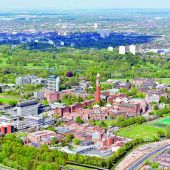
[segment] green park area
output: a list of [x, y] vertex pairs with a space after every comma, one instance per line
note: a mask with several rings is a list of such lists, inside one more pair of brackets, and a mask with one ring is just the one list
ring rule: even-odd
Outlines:
[[153, 137], [157, 137], [158, 135], [159, 130], [160, 132], [160, 128], [144, 124], [142, 125], [134, 125], [124, 128], [123, 128], [117, 132], [117, 135], [125, 137], [134, 139], [139, 138]]
[[165, 118], [157, 120], [150, 124], [151, 125], [156, 127], [163, 128], [169, 125], [170, 125], [170, 116], [169, 118]]
[[170, 122], [170, 118], [167, 118], [160, 121], [162, 123], [168, 124], [169, 126]]
[[17, 104], [17, 100], [12, 99], [8, 98], [0, 98], [0, 106], [1, 104], [10, 105], [16, 105]]
[[170, 85], [170, 78], [162, 78], [161, 81], [161, 83], [164, 83]]

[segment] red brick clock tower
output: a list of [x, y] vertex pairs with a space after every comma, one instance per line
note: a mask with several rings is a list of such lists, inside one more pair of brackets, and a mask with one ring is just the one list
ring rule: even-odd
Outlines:
[[101, 75], [97, 74], [96, 81], [96, 102], [100, 102], [101, 100], [101, 98], [100, 93], [101, 95], [100, 90], [101, 90], [100, 87], [100, 76]]

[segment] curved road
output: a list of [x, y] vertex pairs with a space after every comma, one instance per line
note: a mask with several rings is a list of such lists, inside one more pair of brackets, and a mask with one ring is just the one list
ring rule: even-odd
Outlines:
[[170, 147], [170, 144], [166, 144], [168, 145], [165, 145], [161, 147], [154, 150], [148, 154], [144, 156], [138, 160], [132, 165], [126, 170], [137, 170], [142, 163], [150, 157], [154, 155], [156, 153], [162, 150], [165, 150]]

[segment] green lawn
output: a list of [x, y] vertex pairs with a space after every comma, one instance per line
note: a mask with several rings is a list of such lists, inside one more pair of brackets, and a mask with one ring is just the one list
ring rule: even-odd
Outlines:
[[[107, 125], [108, 128], [111, 124], [112, 124], [114, 120], [104, 120], [103, 123], [104, 121]], [[95, 125], [99, 126], [102, 121], [98, 120], [94, 122], [97, 124]]]
[[170, 85], [170, 78], [162, 78], [161, 81], [161, 83], [164, 83]]
[[18, 136], [16, 137], [26, 137], [27, 135], [27, 133], [25, 132], [19, 132], [15, 134]]
[[161, 128], [165, 128], [166, 126], [170, 125], [170, 117], [166, 118], [164, 118], [154, 121], [151, 123], [150, 124], [150, 125]]
[[160, 121], [160, 123], [162, 123], [169, 124], [170, 126], [170, 118], [167, 118]]
[[17, 101], [21, 99], [20, 96], [14, 95], [16, 96], [12, 95], [9, 95], [5, 93], [1, 93], [0, 96], [0, 100], [2, 98], [6, 98], [14, 100], [18, 100]]
[[8, 98], [0, 98], [0, 103], [10, 105], [17, 104], [17, 100], [12, 99]]
[[141, 138], [152, 137], [157, 136], [157, 132], [161, 129], [160, 128], [147, 125], [135, 125], [125, 128], [121, 129], [118, 133], [117, 131], [117, 135], [126, 137], [134, 139], [137, 138]]

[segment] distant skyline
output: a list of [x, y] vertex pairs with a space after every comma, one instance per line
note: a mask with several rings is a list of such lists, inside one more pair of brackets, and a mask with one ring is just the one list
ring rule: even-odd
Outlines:
[[49, 9], [55, 10], [60, 9], [64, 10], [75, 9], [106, 9], [125, 8], [170, 8], [170, 0], [1, 0], [0, 5], [0, 9], [4, 11], [5, 10], [14, 10], [21, 9], [26, 10], [24, 9], [43, 10], [51, 10]]

